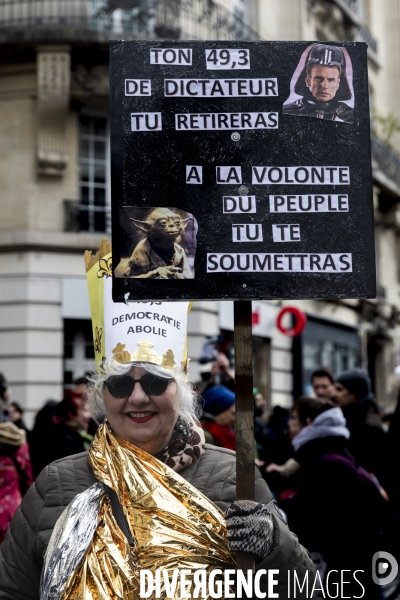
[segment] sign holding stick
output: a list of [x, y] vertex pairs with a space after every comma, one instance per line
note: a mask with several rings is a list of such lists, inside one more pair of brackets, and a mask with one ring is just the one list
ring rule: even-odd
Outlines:
[[[237, 473], [236, 494], [238, 500], [254, 500], [255, 490], [254, 423], [253, 378], [253, 354], [252, 331], [252, 306], [251, 301], [235, 301], [234, 306], [234, 334], [235, 356], [235, 385], [236, 407], [236, 469]], [[245, 572], [249, 569], [253, 569], [254, 559], [249, 553], [237, 553], [237, 566]]]

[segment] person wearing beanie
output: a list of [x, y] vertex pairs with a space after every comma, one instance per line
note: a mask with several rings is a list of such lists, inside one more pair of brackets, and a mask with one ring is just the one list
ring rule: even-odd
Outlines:
[[232, 450], [236, 450], [236, 436], [233, 430], [235, 419], [235, 394], [222, 384], [208, 389], [203, 396], [204, 401], [202, 423], [206, 438], [206, 442], [225, 448]]
[[350, 432], [349, 449], [357, 461], [367, 470], [373, 472], [384, 484], [385, 477], [386, 455], [386, 436], [381, 418], [371, 388], [371, 381], [367, 371], [361, 368], [355, 368], [344, 372], [337, 377], [335, 384], [335, 402], [342, 410], [346, 420], [347, 427]]

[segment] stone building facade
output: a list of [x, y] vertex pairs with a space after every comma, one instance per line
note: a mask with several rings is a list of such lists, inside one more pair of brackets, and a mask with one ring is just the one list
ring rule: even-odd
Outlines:
[[[61, 399], [63, 389], [93, 366], [93, 350], [82, 251], [95, 248], [110, 228], [110, 199], [108, 117], [108, 40], [112, 38], [138, 39], [363, 40], [368, 42], [371, 101], [376, 127], [373, 137], [373, 166], [379, 294], [377, 300], [317, 301], [290, 302], [306, 311], [309, 319], [305, 332], [294, 341], [278, 333], [273, 325], [276, 312], [283, 303], [276, 302], [254, 307], [262, 322], [255, 331], [255, 384], [276, 404], [291, 406], [293, 395], [305, 390], [312, 367], [328, 363], [337, 371], [359, 363], [369, 368], [380, 403], [389, 405], [395, 400], [398, 385], [392, 370], [400, 361], [399, 295], [400, 291], [399, 248], [400, 150], [398, 94], [400, 68], [397, 61], [400, 29], [400, 10], [395, 0], [287, 0], [107, 0], [0, 0], [0, 142], [0, 368], [11, 384], [13, 398], [24, 404], [29, 422], [46, 399]], [[195, 304], [189, 319], [189, 354], [192, 359], [192, 379], [196, 380], [204, 337], [222, 332], [228, 340], [232, 326], [232, 303], [204, 302]]]

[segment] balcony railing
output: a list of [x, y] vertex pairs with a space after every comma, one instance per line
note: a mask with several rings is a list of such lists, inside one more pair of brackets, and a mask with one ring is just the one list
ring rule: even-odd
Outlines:
[[158, 25], [155, 26], [155, 32], [161, 37], [165, 37], [162, 30], [164, 24], [174, 32], [179, 33], [180, 39], [192, 39], [239, 40], [250, 41], [259, 39], [258, 34], [246, 24], [238, 15], [234, 14], [213, 0], [158, 0], [157, 19]]
[[5, 30], [39, 28], [50, 30], [63, 28], [126, 34], [133, 37], [155, 39], [206, 39], [229, 40], [258, 40], [258, 34], [247, 26], [239, 16], [226, 9], [213, 0], [0, 0], [0, 29], [3, 33]]
[[390, 146], [380, 140], [374, 134], [372, 137], [372, 159], [376, 162], [379, 169], [400, 188], [400, 154]]
[[75, 200], [64, 200], [64, 231], [69, 232], [110, 232], [111, 228], [111, 214], [110, 207], [106, 206], [98, 206], [84, 205]]
[[104, 31], [128, 33], [142, 37], [148, 33], [148, 13], [139, 7], [128, 10], [111, 10], [112, 1], [103, 0], [0, 0], [0, 28], [39, 28], [56, 29], [73, 27], [82, 30]]

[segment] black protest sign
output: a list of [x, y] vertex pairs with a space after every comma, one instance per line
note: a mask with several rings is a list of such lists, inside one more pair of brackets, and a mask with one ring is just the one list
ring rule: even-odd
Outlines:
[[258, 42], [135, 42], [111, 41], [111, 126], [114, 299], [153, 300], [371, 297], [375, 296], [375, 269], [367, 67], [367, 47], [364, 43]]

